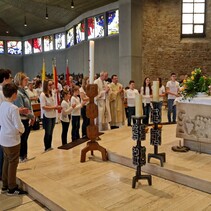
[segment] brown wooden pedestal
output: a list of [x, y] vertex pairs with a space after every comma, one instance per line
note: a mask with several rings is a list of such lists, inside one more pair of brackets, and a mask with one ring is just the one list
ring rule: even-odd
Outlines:
[[104, 161], [108, 160], [107, 153], [106, 149], [98, 144], [98, 142], [96, 142], [97, 137], [99, 137], [99, 135], [98, 126], [94, 124], [94, 119], [98, 117], [98, 108], [96, 104], [94, 102], [94, 97], [96, 97], [98, 93], [98, 89], [97, 84], [89, 84], [87, 87], [86, 93], [90, 100], [89, 99], [89, 104], [87, 105], [86, 112], [87, 117], [90, 119], [90, 124], [87, 128], [87, 135], [90, 140], [87, 144], [87, 146], [81, 150], [81, 162], [85, 162], [86, 158], [86, 153], [89, 151], [91, 151], [91, 155], [95, 155], [93, 151], [96, 150], [100, 151], [102, 154], [102, 160]]

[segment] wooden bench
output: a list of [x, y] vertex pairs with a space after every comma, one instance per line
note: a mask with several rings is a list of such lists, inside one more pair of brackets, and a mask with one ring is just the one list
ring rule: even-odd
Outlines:
[[37, 104], [32, 104], [32, 107], [33, 111], [36, 121], [33, 127], [34, 130], [36, 130], [40, 128], [40, 124], [41, 126], [42, 124], [40, 116], [41, 118], [41, 112], [40, 103], [35, 103]]

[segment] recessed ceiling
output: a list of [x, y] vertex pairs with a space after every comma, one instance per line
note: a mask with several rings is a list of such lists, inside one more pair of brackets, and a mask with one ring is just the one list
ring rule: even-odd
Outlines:
[[[72, 0], [0, 0], [0, 36], [17, 36], [21, 37], [58, 28], [63, 27], [69, 23], [77, 17], [85, 12], [117, 1], [118, 0], [74, 0], [74, 9], [71, 9], [71, 4]], [[47, 6], [48, 20], [45, 19], [46, 13], [46, 4]], [[27, 27], [24, 26], [24, 17], [26, 17]]]

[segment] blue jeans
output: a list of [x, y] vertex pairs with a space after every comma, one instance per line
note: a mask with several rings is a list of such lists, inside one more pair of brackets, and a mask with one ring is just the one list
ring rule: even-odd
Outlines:
[[[135, 107], [128, 107], [128, 126], [131, 126], [131, 120], [133, 115], [135, 115]], [[133, 122], [134, 124], [134, 119]]]
[[[174, 122], [176, 122], [176, 105], [174, 105], [174, 99], [168, 99], [168, 121], [169, 123]], [[173, 113], [173, 120], [172, 122], [171, 113]]]
[[51, 148], [52, 140], [53, 131], [55, 124], [56, 118], [48, 118], [43, 115], [43, 121], [42, 119], [43, 125], [43, 127], [45, 131], [44, 140], [45, 151], [50, 148]]

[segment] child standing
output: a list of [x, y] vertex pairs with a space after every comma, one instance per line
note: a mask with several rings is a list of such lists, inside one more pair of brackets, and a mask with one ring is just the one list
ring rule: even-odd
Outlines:
[[75, 141], [80, 138], [79, 131], [80, 127], [80, 123], [81, 109], [85, 103], [85, 102], [80, 103], [80, 98], [78, 97], [79, 93], [79, 87], [77, 86], [76, 85], [73, 89], [73, 96], [71, 98], [71, 106], [75, 105], [75, 107], [72, 111], [71, 117], [72, 115], [72, 141]]
[[17, 168], [19, 160], [20, 148], [20, 135], [24, 133], [24, 126], [21, 121], [18, 107], [12, 103], [17, 99], [17, 93], [18, 87], [14, 84], [7, 84], [3, 86], [3, 93], [6, 99], [6, 100], [1, 103], [0, 110], [0, 124], [1, 128], [0, 133], [0, 143], [3, 147], [4, 155], [3, 172], [2, 179], [3, 182], [2, 193], [7, 193], [7, 195], [18, 195], [25, 194], [28, 193], [23, 190], [19, 189], [16, 183], [16, 176]]
[[62, 109], [60, 118], [62, 125], [62, 133], [61, 137], [62, 141], [62, 145], [68, 144], [67, 143], [67, 136], [70, 120], [70, 115], [73, 109], [75, 108], [76, 104], [72, 104], [72, 107], [70, 104], [70, 98], [71, 96], [69, 91], [67, 91], [63, 90], [63, 100], [61, 104]]

